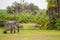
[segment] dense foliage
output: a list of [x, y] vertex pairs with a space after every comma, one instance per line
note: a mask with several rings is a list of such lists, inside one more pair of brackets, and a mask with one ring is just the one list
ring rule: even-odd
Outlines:
[[[47, 0], [48, 3], [48, 9], [47, 9], [50, 12], [48, 13], [50, 18], [49, 19], [50, 19], [50, 22], [51, 22], [52, 20], [55, 20], [52, 23], [50, 23], [53, 29], [57, 29], [60, 30], [60, 17], [59, 16], [60, 16], [60, 11], [59, 8], [60, 8], [60, 6], [59, 6], [59, 0]], [[50, 10], [50, 9], [52, 9]], [[52, 10], [52, 11], [51, 11]], [[51, 15], [51, 16], [50, 15]], [[52, 15], [53, 15], [53, 16]], [[52, 16], [52, 17], [51, 16]], [[51, 19], [52, 18], [52, 19]], [[53, 27], [54, 26], [54, 27]]]
[[39, 7], [35, 5], [32, 3], [28, 4], [30, 3], [26, 2], [23, 4], [19, 3], [15, 1], [12, 5], [7, 7], [7, 12], [10, 13], [19, 13], [24, 12], [28, 12], [32, 11], [30, 12], [39, 11]]
[[44, 12], [45, 13], [41, 12], [42, 13], [39, 12], [35, 15], [34, 16], [31, 12], [30, 14], [28, 13], [15, 14], [11, 14], [5, 13], [4, 14], [0, 13], [0, 21], [4, 21], [15, 20], [15, 19], [21, 23], [36, 23], [40, 25], [41, 25], [41, 29], [47, 29], [49, 24], [48, 19], [48, 17], [46, 13]]

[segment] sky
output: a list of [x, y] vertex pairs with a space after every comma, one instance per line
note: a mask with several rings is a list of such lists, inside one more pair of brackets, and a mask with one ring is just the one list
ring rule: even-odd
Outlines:
[[[47, 4], [46, 0], [25, 0], [25, 2], [32, 3], [33, 3], [39, 7], [41, 9], [46, 9], [47, 8]], [[20, 3], [20, 0], [0, 0], [0, 9], [6, 9], [6, 7], [12, 5], [12, 3], [16, 1]]]

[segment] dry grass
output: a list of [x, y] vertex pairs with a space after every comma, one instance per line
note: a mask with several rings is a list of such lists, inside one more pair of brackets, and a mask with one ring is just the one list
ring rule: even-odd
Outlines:
[[13, 33], [14, 34], [7, 33], [9, 34], [2, 34], [2, 29], [0, 29], [1, 33], [0, 31], [0, 40], [60, 40], [60, 31], [52, 30], [20, 30], [20, 32], [15, 34]]

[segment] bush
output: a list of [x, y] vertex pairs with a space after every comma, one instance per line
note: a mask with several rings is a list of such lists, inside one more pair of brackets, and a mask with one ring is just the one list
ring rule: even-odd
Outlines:
[[55, 25], [56, 29], [59, 30], [60, 30], [60, 18], [58, 18], [54, 21], [56, 22]]
[[47, 29], [48, 27], [48, 23], [49, 25], [48, 20], [48, 16], [45, 14], [47, 13], [45, 13], [41, 15], [39, 14], [41, 13], [39, 13], [35, 15], [34, 16], [31, 12], [31, 14], [27, 13], [15, 14], [3, 13], [5, 14], [0, 14], [0, 18], [1, 16], [0, 21], [3, 20], [4, 21], [15, 20], [16, 19], [17, 20], [21, 23], [38, 23], [36, 24], [42, 25], [41, 28], [42, 29]]

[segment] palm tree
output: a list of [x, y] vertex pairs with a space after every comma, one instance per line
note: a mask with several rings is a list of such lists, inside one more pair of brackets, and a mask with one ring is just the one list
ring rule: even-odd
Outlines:
[[55, 8], [56, 10], [56, 0], [50, 0], [48, 7], [48, 14], [49, 16], [50, 28], [53, 29], [55, 24], [55, 20], [54, 16], [56, 12]]
[[20, 4], [15, 1], [13, 4], [15, 12], [16, 13], [20, 13]]

